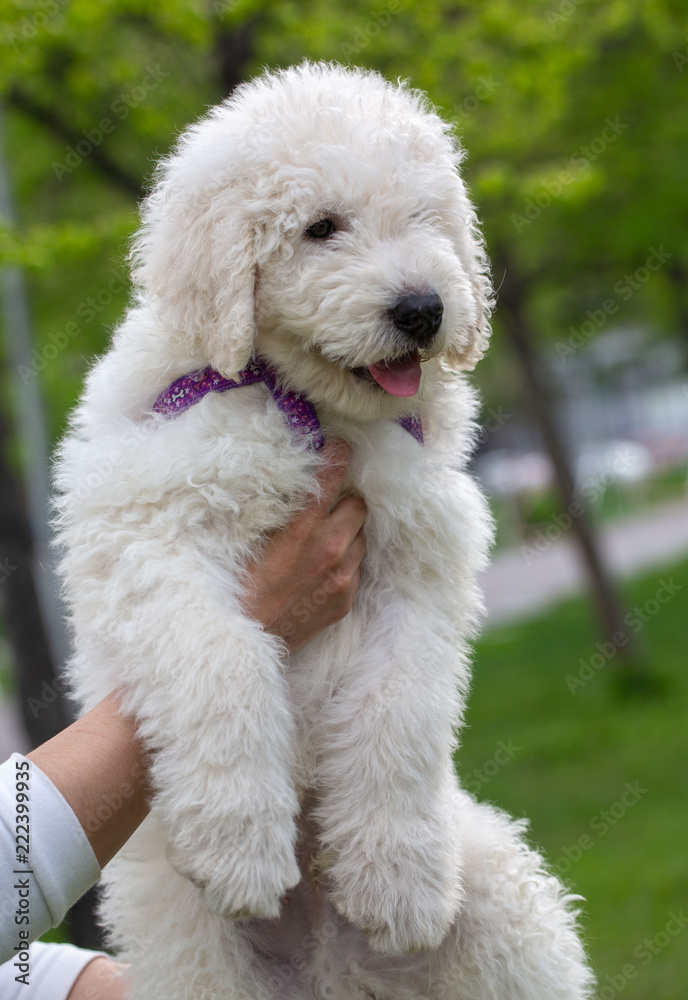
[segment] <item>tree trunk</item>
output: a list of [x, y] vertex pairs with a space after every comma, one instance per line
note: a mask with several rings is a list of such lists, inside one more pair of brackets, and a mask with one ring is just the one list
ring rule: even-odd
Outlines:
[[557, 422], [547, 381], [543, 375], [523, 312], [522, 296], [513, 279], [506, 277], [500, 290], [498, 310], [506, 331], [518, 357], [524, 380], [530, 408], [552, 463], [557, 490], [563, 510], [571, 514], [571, 530], [574, 534], [590, 582], [596, 610], [605, 643], [611, 643], [614, 648], [613, 657], [631, 672], [637, 674], [638, 649], [633, 634], [629, 632], [624, 620], [624, 614], [613, 579], [600, 550], [599, 541], [590, 518], [577, 494], [566, 445]]
[[61, 686], [56, 676], [50, 645], [41, 614], [34, 578], [34, 548], [20, 480], [9, 459], [10, 437], [6, 415], [0, 411], [0, 592], [8, 636], [16, 661], [22, 718], [33, 747], [47, 741], [70, 722], [61, 695]]
[[245, 80], [247, 68], [253, 54], [253, 39], [258, 18], [254, 15], [241, 24], [228, 27], [221, 23], [217, 25], [215, 40], [215, 51], [222, 98], [229, 96], [238, 84]]

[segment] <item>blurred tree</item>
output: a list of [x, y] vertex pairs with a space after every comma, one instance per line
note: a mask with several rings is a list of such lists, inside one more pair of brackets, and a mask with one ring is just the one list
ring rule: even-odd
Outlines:
[[[614, 285], [642, 265], [656, 244], [672, 253], [669, 264], [629, 300], [618, 301], [620, 315], [647, 314], [668, 329], [687, 309], [688, 292], [681, 278], [688, 266], [680, 207], [686, 197], [682, 169], [686, 137], [685, 86], [686, 12], [679, 2], [531, 0], [517, 8], [492, 0], [483, 4], [392, 0], [376, 9], [363, 2], [332, 6], [320, 0], [284, 3], [262, 0], [156, 5], [138, 0], [51, 2], [21, 5], [4, 0], [7, 14], [0, 85], [18, 113], [13, 124], [16, 166], [26, 229], [9, 247], [40, 273], [55, 274], [86, 261], [85, 271], [94, 269], [94, 251], [110, 263], [134, 224], [132, 199], [143, 189], [153, 157], [164, 151], [184, 124], [263, 64], [284, 64], [308, 56], [376, 66], [389, 76], [405, 75], [427, 91], [455, 122], [471, 154], [466, 169], [484, 222], [499, 284], [505, 253], [523, 291], [528, 322], [537, 340], [555, 338], [615, 293]], [[487, 393], [508, 378], [498, 360], [484, 367]], [[67, 354], [79, 357], [86, 339], [102, 343], [102, 324], [96, 321]], [[70, 281], [50, 291], [60, 304]], [[52, 366], [41, 377], [53, 391]]]

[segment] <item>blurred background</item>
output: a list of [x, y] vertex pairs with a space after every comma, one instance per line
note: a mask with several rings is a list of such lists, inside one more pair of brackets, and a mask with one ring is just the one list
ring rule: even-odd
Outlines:
[[[487, 626], [476, 651], [474, 690], [457, 766], [468, 789], [531, 821], [531, 836], [573, 891], [584, 896], [582, 924], [600, 982], [599, 997], [683, 999], [688, 968], [686, 824], [688, 513], [688, 10], [680, 0], [485, 0], [475, 3], [392, 0], [217, 0], [3, 0], [0, 33], [0, 202], [2, 341], [0, 428], [0, 587], [3, 615], [0, 666], [2, 756], [42, 742], [69, 720], [58, 672], [67, 648], [52, 571], [48, 529], [49, 460], [92, 359], [103, 350], [128, 301], [127, 246], [153, 164], [184, 126], [264, 66], [284, 66], [307, 57], [370, 67], [426, 90], [469, 150], [464, 171], [484, 225], [498, 296], [492, 350], [474, 374], [484, 402], [474, 468], [492, 499], [498, 529], [493, 564], [485, 576]], [[88, 898], [56, 934], [87, 944], [93, 935]]]

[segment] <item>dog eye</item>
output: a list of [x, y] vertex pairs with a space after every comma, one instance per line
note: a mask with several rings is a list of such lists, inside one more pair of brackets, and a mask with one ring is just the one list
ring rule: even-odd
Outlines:
[[315, 223], [306, 230], [306, 234], [311, 237], [317, 239], [326, 239], [335, 232], [335, 228], [332, 222], [328, 217]]

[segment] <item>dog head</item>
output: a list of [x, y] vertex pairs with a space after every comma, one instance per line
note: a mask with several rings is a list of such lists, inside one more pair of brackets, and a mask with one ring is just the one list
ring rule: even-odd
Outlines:
[[199, 351], [225, 376], [236, 374], [255, 352], [268, 359], [288, 387], [305, 393], [314, 402], [363, 419], [396, 416], [431, 398], [446, 368], [472, 368], [484, 352], [488, 340], [491, 297], [486, 258], [475, 214], [457, 169], [462, 157], [446, 126], [417, 91], [387, 83], [379, 74], [332, 65], [306, 63], [247, 83], [182, 135], [174, 152], [159, 166], [156, 186], [144, 206], [143, 225], [134, 249], [135, 277], [165, 322], [191, 339], [190, 350]]

